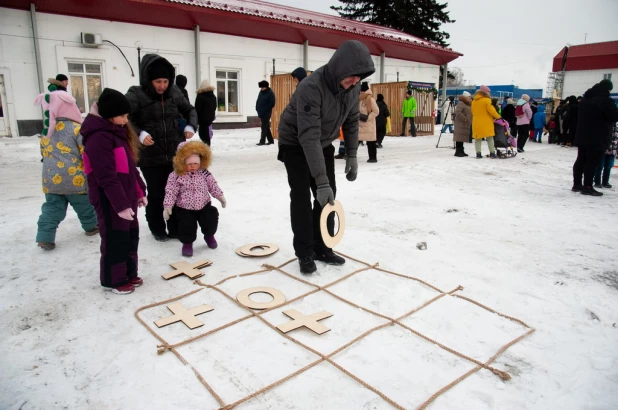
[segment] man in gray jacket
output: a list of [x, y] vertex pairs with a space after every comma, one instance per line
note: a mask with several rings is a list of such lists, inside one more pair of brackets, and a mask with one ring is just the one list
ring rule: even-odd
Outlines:
[[[319, 224], [322, 208], [328, 202], [334, 204], [336, 189], [334, 167], [334, 147], [331, 143], [338, 139], [340, 127], [343, 131], [347, 156], [345, 171], [347, 180], [355, 181], [358, 169], [357, 157], [359, 116], [359, 82], [376, 71], [368, 48], [359, 41], [346, 41], [338, 49], [327, 64], [319, 68], [301, 82], [292, 96], [290, 102], [281, 115], [279, 127], [279, 158], [285, 165], [291, 192], [291, 223], [294, 236], [293, 243], [302, 274], [309, 274], [316, 271], [315, 259], [334, 265], [341, 265], [346, 261], [335, 253], [322, 242]], [[334, 236], [334, 215], [330, 214], [327, 224], [329, 233]], [[311, 193], [314, 197], [313, 208], [311, 202]]]

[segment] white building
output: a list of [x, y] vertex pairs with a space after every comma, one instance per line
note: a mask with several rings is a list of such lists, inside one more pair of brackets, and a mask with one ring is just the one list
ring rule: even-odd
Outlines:
[[615, 82], [618, 80], [618, 41], [608, 41], [610, 42], [592, 43], [565, 47], [554, 57], [553, 64], [553, 75], [559, 79], [556, 88], [558, 98], [566, 98], [572, 95], [577, 96], [581, 96], [590, 88], [595, 84], [604, 79], [609, 79]]
[[[113, 0], [104, 1], [33, 0], [2, 0], [0, 10], [0, 83], [3, 116], [0, 120], [0, 135], [33, 135], [40, 132], [42, 121], [41, 108], [33, 105], [34, 97], [47, 88], [47, 79], [62, 73], [70, 78], [69, 89], [85, 114], [105, 86], [125, 92], [130, 86], [138, 84], [138, 54], [156, 53], [168, 59], [175, 67], [178, 74], [184, 74], [188, 79], [189, 99], [194, 102], [196, 85], [204, 78], [216, 86], [219, 105], [216, 124], [218, 128], [247, 126], [256, 119], [255, 104], [259, 81], [266, 79], [273, 73], [286, 73], [301, 65], [311, 71], [326, 63], [339, 44], [348, 39], [358, 39], [366, 44], [374, 57], [377, 72], [368, 80], [372, 82], [415, 81], [438, 84], [439, 66], [448, 63], [461, 54], [394, 30], [326, 15], [253, 0], [212, 1], [200, 0]], [[96, 34], [93, 38], [83, 38], [83, 33]]]

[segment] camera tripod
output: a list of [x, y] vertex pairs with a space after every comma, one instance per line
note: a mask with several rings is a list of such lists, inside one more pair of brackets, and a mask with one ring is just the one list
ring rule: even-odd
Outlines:
[[444, 116], [443, 119], [442, 127], [436, 147], [437, 149], [439, 146], [440, 140], [443, 133], [448, 115], [452, 115], [453, 112], [454, 114], [454, 97], [451, 96], [447, 98], [447, 101], [443, 102], [442, 109], [446, 104], [448, 100], [448, 105]]

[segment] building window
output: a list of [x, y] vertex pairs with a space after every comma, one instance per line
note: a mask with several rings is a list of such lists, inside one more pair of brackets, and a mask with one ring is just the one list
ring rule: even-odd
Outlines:
[[238, 103], [239, 99], [239, 71], [216, 70], [217, 94], [218, 112], [238, 113], [239, 111]]
[[611, 73], [607, 73], [609, 74], [604, 74], [603, 77], [603, 79], [606, 79], [611, 81], [612, 75]]
[[68, 66], [71, 95], [76, 99], [76, 103], [81, 113], [88, 113], [92, 104], [97, 101], [102, 91], [102, 68], [101, 63], [68, 62]]

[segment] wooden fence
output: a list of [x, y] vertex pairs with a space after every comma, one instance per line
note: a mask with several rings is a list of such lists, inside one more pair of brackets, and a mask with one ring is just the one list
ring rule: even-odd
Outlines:
[[270, 86], [275, 94], [276, 104], [272, 111], [271, 126], [272, 133], [274, 138], [278, 140], [278, 128], [280, 117], [282, 113], [288, 104], [293, 93], [297, 87], [297, 83], [291, 74], [278, 74], [276, 75], [271, 75], [270, 80]]
[[[402, 103], [406, 96], [408, 82], [399, 82], [395, 83], [375, 83], [370, 86], [375, 99], [378, 94], [382, 94], [391, 114], [391, 133], [387, 135], [396, 136], [400, 136], [402, 132]], [[412, 96], [417, 100], [417, 111], [415, 121], [417, 131], [417, 135], [433, 135], [434, 131], [435, 119], [432, 114], [434, 110], [434, 96], [432, 92], [426, 93], [413, 91]], [[409, 121], [408, 121], [406, 133], [409, 134]]]
[[[407, 82], [399, 82], [397, 83], [381, 83], [371, 84], [371, 88], [374, 98], [379, 94], [383, 94], [385, 102], [388, 106], [391, 113], [391, 122], [392, 132], [388, 135], [397, 136], [401, 135], [402, 117], [401, 111], [403, 99], [405, 99], [407, 88]], [[276, 140], [278, 137], [278, 127], [281, 114], [289, 102], [292, 95], [296, 88], [297, 84], [291, 74], [279, 74], [270, 76], [270, 86], [275, 94], [276, 102], [272, 112], [271, 123], [272, 134]], [[433, 135], [435, 119], [432, 115], [434, 110], [434, 98], [433, 93], [425, 93], [413, 91], [412, 95], [417, 100], [417, 114], [415, 118], [415, 122], [417, 130], [417, 135]], [[406, 135], [409, 131], [409, 120], [406, 132]]]

